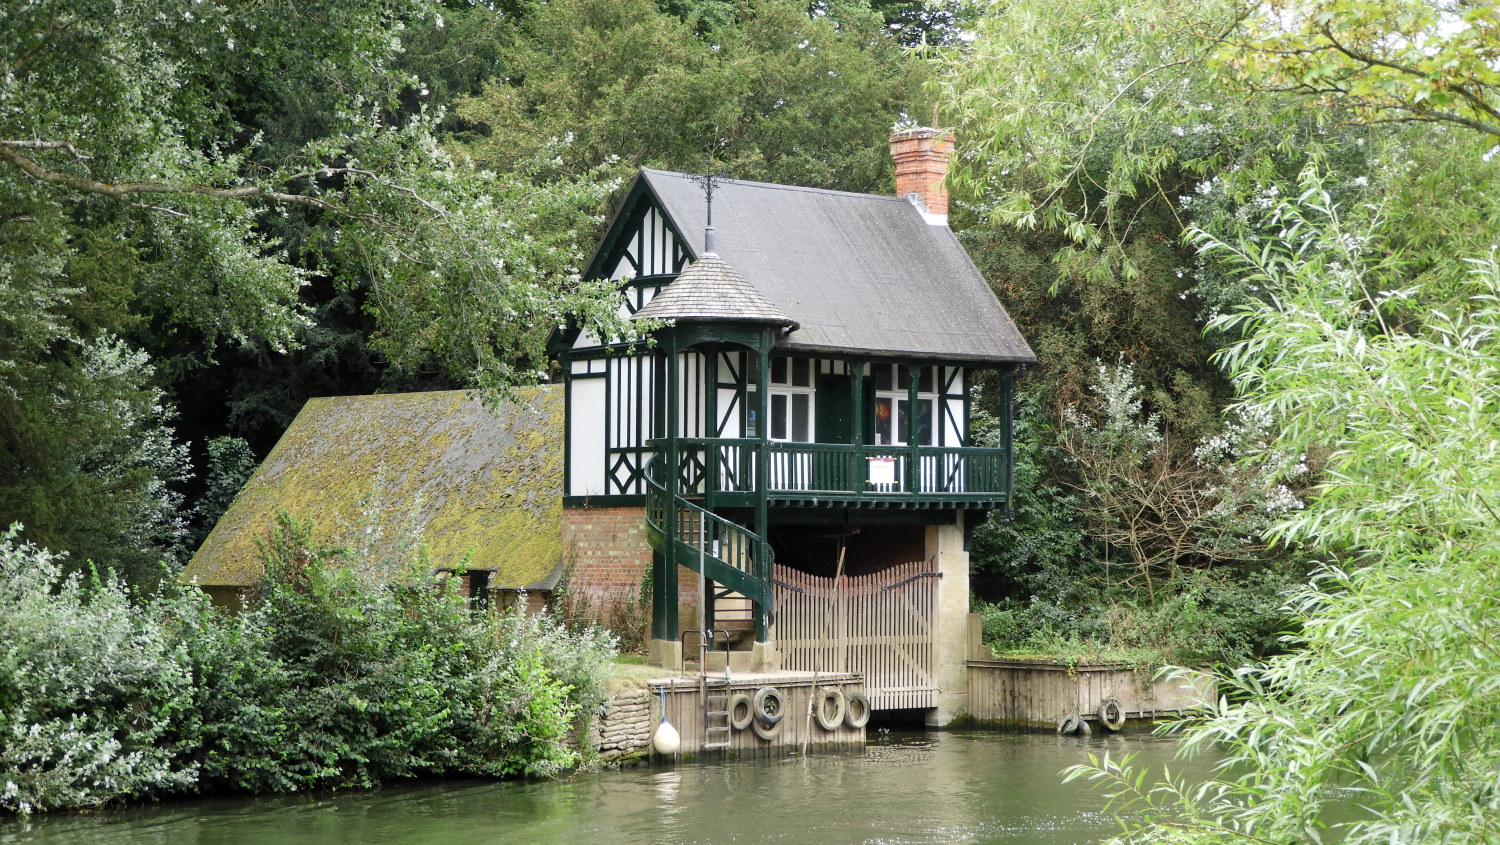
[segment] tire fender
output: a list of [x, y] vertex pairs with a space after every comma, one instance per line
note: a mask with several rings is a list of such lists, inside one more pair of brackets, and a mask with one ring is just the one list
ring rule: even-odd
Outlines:
[[754, 721], [770, 727], [782, 721], [785, 714], [786, 706], [784, 697], [776, 688], [767, 686], [760, 689], [754, 694], [752, 706], [754, 713]]
[[847, 693], [847, 710], [844, 721], [845, 725], [852, 729], [862, 729], [868, 724], [872, 712], [870, 703], [866, 695], [862, 691], [854, 690]]
[[847, 712], [847, 702], [843, 692], [839, 688], [830, 686], [818, 690], [814, 699], [814, 715], [820, 727], [826, 731], [833, 731], [839, 728], [844, 722]]
[[742, 731], [749, 727], [755, 719], [755, 710], [753, 709], [751, 697], [744, 693], [737, 693], [730, 697], [727, 707], [729, 724], [735, 731]]
[[1107, 697], [1100, 702], [1097, 712], [1098, 721], [1102, 727], [1111, 732], [1118, 732], [1124, 725], [1126, 720], [1120, 702], [1115, 697]]
[[771, 741], [777, 737], [782, 731], [785, 724], [785, 720], [778, 720], [775, 724], [767, 725], [758, 718], [754, 718], [751, 722], [751, 727], [756, 736], [765, 741]]

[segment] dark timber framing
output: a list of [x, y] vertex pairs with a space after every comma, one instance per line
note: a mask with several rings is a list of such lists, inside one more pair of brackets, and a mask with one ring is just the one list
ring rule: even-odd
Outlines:
[[[620, 317], [672, 315], [647, 346], [591, 339], [572, 329], [554, 335], [552, 346], [570, 390], [565, 435], [570, 448], [563, 504], [568, 507], [644, 506], [654, 556], [652, 637], [673, 642], [679, 633], [679, 567], [701, 572], [712, 586], [701, 599], [711, 608], [716, 595], [736, 593], [752, 600], [756, 642], [768, 642], [772, 609], [770, 528], [787, 524], [948, 524], [1011, 504], [1013, 483], [1012, 410], [1015, 376], [1034, 357], [949, 231], [927, 225], [905, 200], [748, 183], [727, 183], [721, 189], [726, 255], [698, 254], [682, 233], [701, 229], [701, 194], [678, 175], [646, 170], [633, 184], [588, 267], [586, 278], [620, 280]], [[972, 443], [972, 386], [977, 371], [999, 373], [999, 445], [985, 449]], [[719, 308], [690, 281], [661, 296], [678, 278], [712, 279], [720, 271], [734, 283], [715, 290], [747, 292], [767, 309]]]

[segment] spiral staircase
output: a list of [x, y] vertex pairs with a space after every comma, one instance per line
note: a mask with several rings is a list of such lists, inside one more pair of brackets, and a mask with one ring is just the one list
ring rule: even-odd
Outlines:
[[[661, 454], [653, 457], [646, 478], [646, 520], [648, 541], [665, 562], [667, 572], [679, 565], [702, 575], [711, 586], [707, 626], [753, 633], [757, 642], [766, 640], [772, 592], [772, 556], [770, 546], [761, 535], [711, 512], [664, 484]], [[675, 632], [660, 632], [675, 637]]]

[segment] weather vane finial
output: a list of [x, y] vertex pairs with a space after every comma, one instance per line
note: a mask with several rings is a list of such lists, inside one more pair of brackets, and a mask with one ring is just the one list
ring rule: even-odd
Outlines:
[[720, 141], [709, 146], [707, 158], [707, 168], [705, 174], [682, 174], [697, 184], [704, 190], [706, 199], [706, 225], [704, 235], [705, 254], [715, 253], [715, 231], [713, 226], [712, 211], [713, 197], [716, 186], [733, 181], [731, 177], [715, 171], [714, 151], [725, 145]]

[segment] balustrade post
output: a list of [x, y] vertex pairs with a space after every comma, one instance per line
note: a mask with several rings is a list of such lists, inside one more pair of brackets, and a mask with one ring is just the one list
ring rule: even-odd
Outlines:
[[904, 478], [908, 495], [914, 499], [920, 495], [921, 479], [919, 425], [920, 412], [918, 407], [919, 397], [919, 380], [920, 368], [911, 364], [901, 364], [906, 373], [908, 399], [907, 400], [906, 427], [907, 457]]
[[761, 341], [756, 352], [758, 356], [757, 391], [757, 417], [760, 422], [756, 440], [755, 531], [757, 538], [754, 566], [756, 577], [762, 587], [762, 594], [755, 603], [756, 642], [763, 643], [769, 640], [769, 616], [771, 611], [770, 568], [767, 539], [768, 525], [768, 489], [770, 482], [769, 464], [770, 460], [769, 448], [770, 426], [769, 407], [770, 349], [775, 339], [770, 329], [761, 332]]

